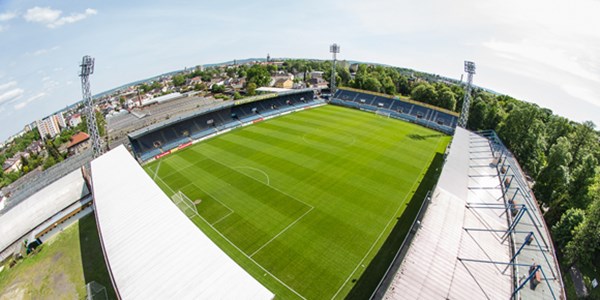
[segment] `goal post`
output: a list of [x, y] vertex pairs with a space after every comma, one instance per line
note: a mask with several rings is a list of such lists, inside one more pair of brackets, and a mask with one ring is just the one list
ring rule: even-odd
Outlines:
[[106, 288], [102, 285], [94, 281], [92, 281], [86, 284], [86, 300], [107, 300], [108, 298], [107, 292]]
[[190, 198], [186, 196], [183, 192], [179, 191], [174, 194], [170, 197], [174, 203], [184, 214], [190, 218], [194, 217], [195, 216], [199, 216], [199, 214], [196, 205], [192, 202]]
[[380, 110], [377, 110], [375, 113], [380, 116], [390, 118], [391, 114], [391, 113]]

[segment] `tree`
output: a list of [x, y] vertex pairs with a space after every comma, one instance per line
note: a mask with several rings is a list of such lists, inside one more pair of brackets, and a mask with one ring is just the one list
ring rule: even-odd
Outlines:
[[270, 83], [271, 79], [270, 74], [266, 67], [265, 67], [261, 65], [254, 65], [248, 69], [246, 79], [248, 83], [253, 83], [258, 87], [266, 86]]
[[54, 159], [59, 161], [62, 160], [62, 156], [59, 151], [58, 149], [51, 140], [46, 140], [46, 149], [48, 153], [48, 156]]
[[545, 136], [545, 125], [538, 117], [540, 113], [538, 107], [530, 104], [520, 104], [514, 109], [512, 109], [498, 131], [501, 138], [505, 141], [524, 167], [531, 175], [535, 176], [543, 166], [546, 147]]
[[197, 83], [195, 84], [193, 89], [196, 91], [201, 91], [205, 89], [206, 89], [206, 85], [203, 83]]
[[405, 76], [400, 75], [397, 80], [396, 83], [398, 87], [398, 89], [397, 89], [400, 94], [407, 96], [411, 94], [411, 87], [407, 77]]
[[595, 127], [594, 123], [590, 121], [587, 121], [577, 125], [575, 130], [569, 137], [571, 141], [572, 147], [573, 161], [570, 167], [573, 167], [573, 164], [581, 162], [584, 155], [591, 152], [591, 150], [594, 145], [597, 147], [598, 143], [598, 137], [594, 129]]
[[467, 127], [471, 130], [479, 130], [486, 129], [484, 124], [486, 124], [486, 119], [488, 111], [488, 105], [479, 97], [475, 98], [469, 110], [469, 115]]
[[49, 156], [44, 163], [43, 167], [44, 169], [45, 170], [56, 164], [56, 161], [54, 157], [53, 156]]
[[242, 96], [239, 92], [235, 91], [233, 96], [235, 101], [236, 100], [237, 100], [242, 98]]
[[562, 215], [560, 221], [553, 226], [552, 225], [552, 230], [553, 238], [557, 245], [559, 249], [563, 249], [572, 239], [576, 232], [576, 228], [583, 222], [585, 215], [584, 210], [577, 208], [570, 208]]
[[172, 77], [173, 85], [177, 87], [182, 86], [185, 84], [186, 80], [186, 78], [182, 75], [179, 74]]
[[382, 86], [378, 79], [374, 77], [370, 76], [368, 76], [365, 81], [364, 84], [363, 89], [376, 92], [380, 92], [382, 88]]
[[225, 90], [225, 86], [223, 85], [213, 84], [211, 88], [211, 92], [216, 94], [217, 93], [223, 93]]
[[456, 109], [456, 99], [454, 93], [448, 87], [447, 89], [443, 89], [443, 90], [439, 96], [439, 106], [447, 109], [453, 111]]
[[383, 90], [386, 94], [393, 95], [396, 93], [396, 87], [391, 77], [390, 76], [386, 76], [383, 81], [382, 86], [383, 84]]
[[595, 182], [596, 176], [596, 169], [598, 165], [598, 162], [592, 154], [588, 154], [583, 158], [583, 162], [572, 172], [572, 177], [569, 188], [569, 192], [570, 196], [569, 199], [572, 207], [585, 209], [590, 203], [592, 196], [590, 193], [591, 188]]
[[338, 79], [339, 78], [338, 84], [341, 85], [348, 85], [348, 84], [351, 79], [351, 75], [348, 68], [343, 67], [341, 66], [337, 66], [336, 71], [337, 75], [339, 75], [335, 78]]
[[250, 82], [247, 86], [247, 95], [251, 96], [255, 95], [256, 87], [257, 89], [257, 84], [253, 82]]
[[438, 104], [437, 103], [437, 93], [434, 87], [431, 85], [427, 83], [421, 83], [412, 90], [411, 97], [415, 100], [434, 105]]
[[572, 160], [572, 157], [570, 151], [570, 143], [568, 139], [564, 137], [557, 139], [557, 143], [550, 148], [547, 165], [541, 170], [534, 187], [535, 192], [537, 199], [549, 205], [567, 191], [567, 186], [569, 182], [569, 171], [568, 166]]
[[593, 202], [586, 211], [586, 215], [582, 223], [574, 230], [575, 232], [572, 240], [567, 244], [565, 253], [568, 262], [573, 263], [577, 262], [583, 265], [587, 265], [592, 264], [593, 258], [600, 256], [600, 197], [598, 195], [600, 191], [596, 190], [596, 196]]

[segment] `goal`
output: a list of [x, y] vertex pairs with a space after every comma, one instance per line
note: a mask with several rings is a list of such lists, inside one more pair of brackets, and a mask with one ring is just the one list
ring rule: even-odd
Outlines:
[[179, 191], [172, 195], [171, 198], [172, 200], [181, 211], [189, 218], [191, 218], [195, 216], [199, 216], [199, 214], [196, 206], [183, 192]]
[[376, 112], [376, 116], [377, 115], [384, 117], [390, 118], [391, 114], [388, 112], [383, 111], [379, 110], [377, 110]]
[[94, 281], [92, 281], [86, 284], [86, 300], [107, 300], [108, 298], [107, 292], [106, 288], [102, 285]]

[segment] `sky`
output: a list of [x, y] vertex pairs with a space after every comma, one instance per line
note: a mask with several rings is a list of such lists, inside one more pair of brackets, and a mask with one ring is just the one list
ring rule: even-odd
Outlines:
[[186, 1], [61, 1], [0, 0], [0, 141], [23, 129], [24, 125], [44, 117], [81, 99], [79, 64], [85, 54], [95, 58], [95, 73], [90, 77], [92, 93], [96, 94], [128, 83], [186, 67], [254, 57], [276, 57], [330, 59], [329, 45], [335, 42], [341, 46], [340, 59], [388, 64], [459, 79], [462, 73], [464, 60], [475, 61], [477, 68], [474, 84], [549, 108], [555, 113], [579, 122], [589, 120], [600, 126], [600, 17], [600, 0], [557, 1], [553, 0], [468, 0], [446, 1], [353, 0], [335, 1], [199, 1], [193, 4]]

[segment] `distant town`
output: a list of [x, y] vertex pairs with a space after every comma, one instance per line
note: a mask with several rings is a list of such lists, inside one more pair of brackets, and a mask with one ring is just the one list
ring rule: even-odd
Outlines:
[[[271, 59], [268, 55], [266, 59], [253, 59], [206, 66], [198, 66], [140, 81], [114, 90], [98, 94], [95, 98], [95, 111], [99, 130], [104, 142], [104, 146], [110, 149], [122, 144], [128, 145], [127, 134], [146, 127], [196, 110], [218, 105], [224, 101], [235, 101], [247, 97], [295, 89], [311, 88], [319, 95], [327, 96], [329, 92], [329, 82], [331, 71], [331, 61], [292, 59]], [[57, 176], [89, 160], [90, 141], [82, 103], [79, 102], [44, 118], [27, 124], [23, 129], [0, 144], [0, 162], [2, 169], [0, 176], [0, 197], [8, 196], [22, 189], [24, 183], [48, 176], [41, 173], [66, 160], [72, 161], [70, 166], [65, 163], [64, 171], [54, 172]], [[344, 61], [339, 61], [337, 65], [337, 80], [339, 84], [408, 98], [416, 85], [422, 85], [431, 91], [439, 90], [442, 102], [434, 103], [438, 98], [417, 91], [413, 98], [455, 111], [462, 95], [462, 90], [454, 80], [406, 69]], [[427, 82], [438, 82], [437, 87]]]

